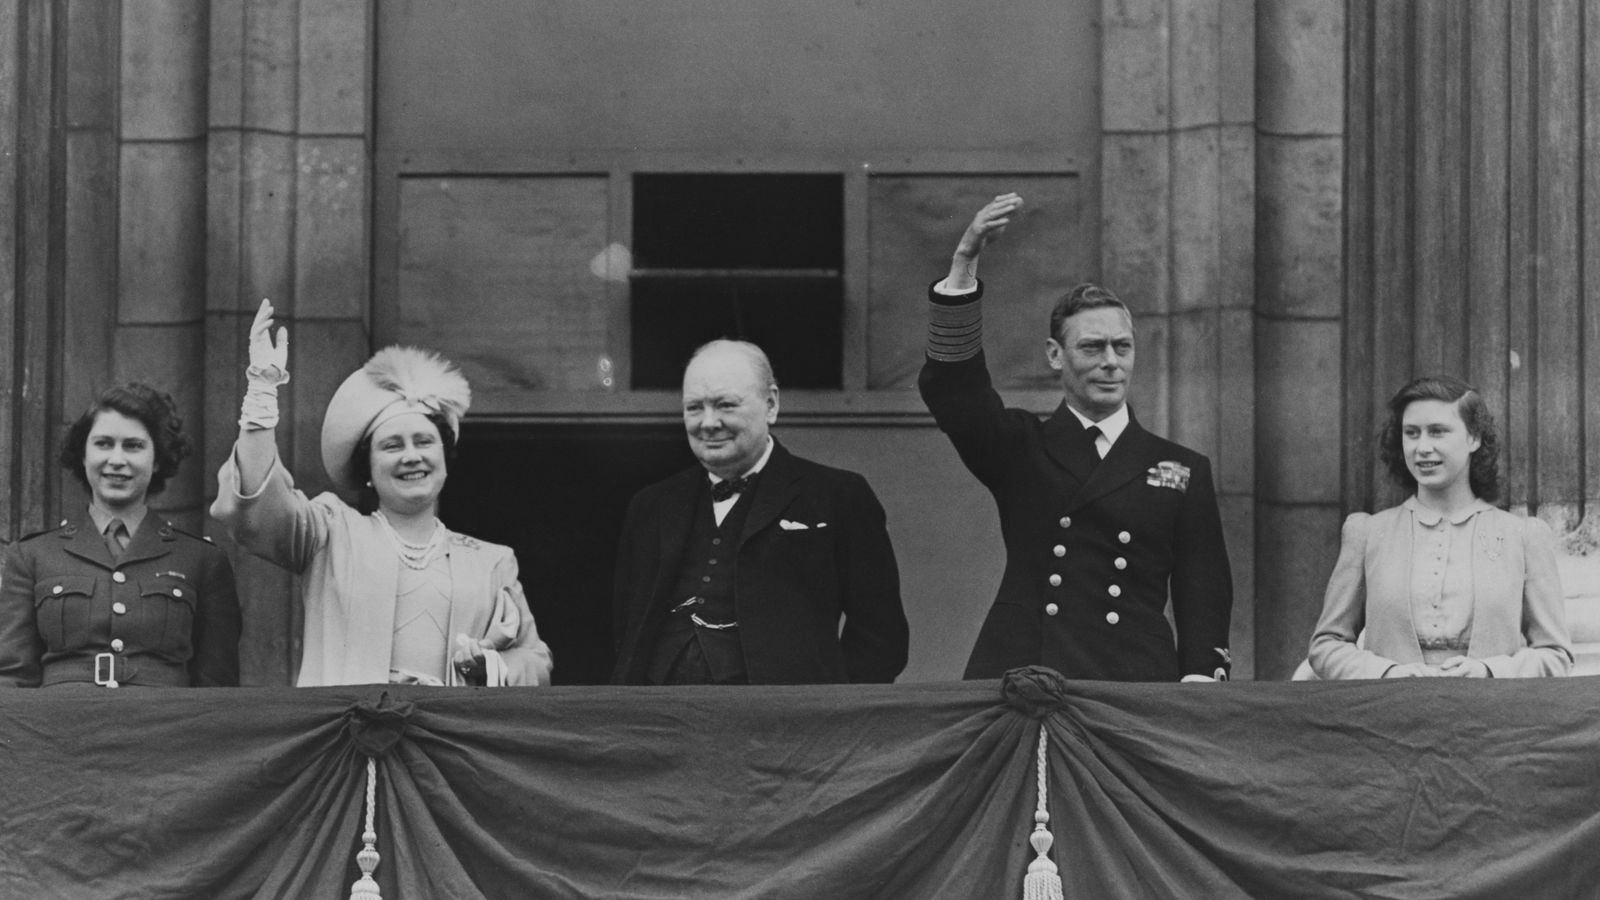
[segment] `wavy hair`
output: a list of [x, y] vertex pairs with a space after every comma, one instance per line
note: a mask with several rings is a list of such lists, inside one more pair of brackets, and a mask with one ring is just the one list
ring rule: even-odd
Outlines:
[[1407, 492], [1414, 493], [1419, 487], [1406, 462], [1402, 444], [1402, 422], [1405, 411], [1412, 402], [1434, 400], [1454, 404], [1469, 433], [1480, 441], [1480, 446], [1471, 453], [1468, 472], [1470, 488], [1475, 497], [1491, 503], [1499, 499], [1501, 484], [1498, 465], [1500, 446], [1496, 423], [1480, 393], [1470, 384], [1450, 376], [1431, 375], [1417, 378], [1403, 386], [1388, 402], [1388, 416], [1378, 436], [1379, 455], [1393, 481]]
[[60, 464], [87, 490], [89, 486], [84, 468], [88, 436], [101, 412], [112, 411], [140, 422], [151, 436], [155, 462], [147, 493], [151, 495], [160, 494], [170, 478], [177, 474], [181, 461], [192, 454], [192, 443], [183, 430], [183, 421], [171, 396], [143, 383], [132, 382], [106, 390], [69, 426], [64, 435], [59, 457]]

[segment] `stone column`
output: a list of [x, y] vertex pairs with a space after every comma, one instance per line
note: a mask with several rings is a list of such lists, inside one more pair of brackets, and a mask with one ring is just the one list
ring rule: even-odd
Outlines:
[[1237, 677], [1250, 678], [1256, 672], [1254, 413], [1256, 367], [1253, 337], [1255, 188], [1254, 65], [1248, 50], [1254, 43], [1254, 0], [1107, 0], [1102, 6], [1101, 278], [1133, 307], [1138, 323], [1139, 350], [1132, 403], [1144, 425], [1208, 456], [1213, 463], [1235, 585], [1232, 643]]
[[1258, 676], [1286, 679], [1304, 657], [1338, 549], [1341, 518], [1342, 377], [1341, 360], [1343, 260], [1342, 251], [1345, 6], [1310, 0], [1278, 0], [1259, 5], [1256, 18], [1257, 162], [1256, 496], [1258, 536], [1256, 561]]
[[[214, 473], [230, 453], [244, 387], [248, 327], [262, 298], [271, 298], [290, 334], [291, 383], [279, 391], [283, 416], [277, 435], [284, 463], [308, 495], [326, 488], [319, 447], [321, 416], [334, 389], [370, 355], [369, 236], [371, 82], [374, 9], [369, 0], [211, 0], [211, 34], [206, 286], [207, 415], [220, 426], [206, 440], [207, 468]], [[250, 683], [287, 684], [297, 666], [301, 616], [286, 573], [246, 554], [234, 554], [247, 610], [245, 678]]]

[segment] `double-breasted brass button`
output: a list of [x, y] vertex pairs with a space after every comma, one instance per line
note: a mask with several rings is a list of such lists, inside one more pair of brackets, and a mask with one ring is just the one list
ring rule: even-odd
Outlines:
[[112, 611], [118, 615], [124, 615], [127, 611], [127, 607], [122, 601], [113, 602]]
[[1108, 594], [1114, 598], [1120, 597], [1122, 593], [1120, 586], [1113, 584], [1108, 587]]
[[1052, 552], [1058, 558], [1065, 557], [1066, 549], [1063, 545], [1059, 545], [1054, 546]]
[[1120, 621], [1120, 615], [1115, 611], [1111, 611], [1107, 613], [1105, 618], [1108, 624], [1115, 625]]
[[1114, 561], [1115, 568], [1119, 570], [1125, 570], [1127, 566], [1127, 560], [1122, 557], [1117, 557]]
[[1059, 523], [1062, 528], [1070, 528], [1072, 521], [1071, 517], [1066, 516], [1060, 517]]
[[126, 574], [120, 571], [115, 571], [111, 576], [113, 581], [119, 584], [126, 582], [127, 578]]
[[1059, 606], [1055, 603], [1049, 603], [1045, 608], [1046, 615], [1055, 616], [1059, 613]]
[[1120, 543], [1127, 544], [1131, 541], [1131, 534], [1127, 531], [1121, 531], [1118, 536], [1118, 540]]
[[1062, 577], [1058, 574], [1051, 574], [1049, 577], [1049, 584], [1053, 587], [1059, 587], [1062, 582]]

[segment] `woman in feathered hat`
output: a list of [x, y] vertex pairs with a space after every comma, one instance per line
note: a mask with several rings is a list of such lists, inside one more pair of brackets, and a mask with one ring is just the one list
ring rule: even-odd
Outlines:
[[322, 429], [322, 461], [336, 488], [352, 496], [365, 490], [376, 496], [376, 511], [365, 515], [332, 492], [307, 499], [281, 464], [276, 447], [277, 387], [288, 381], [286, 328], [273, 339], [273, 307], [264, 300], [251, 327], [247, 388], [235, 450], [219, 473], [219, 493], [211, 512], [248, 551], [303, 576], [304, 644], [299, 686], [369, 683], [528, 685], [548, 683], [552, 656], [537, 632], [519, 581], [513, 551], [450, 531], [437, 518], [437, 504], [470, 395], [468, 383], [455, 367], [431, 352], [408, 347], [385, 347], [341, 385], [329, 403]]

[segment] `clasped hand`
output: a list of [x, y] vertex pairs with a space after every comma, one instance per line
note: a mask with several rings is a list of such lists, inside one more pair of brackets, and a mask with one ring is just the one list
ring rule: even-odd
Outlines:
[[1465, 656], [1455, 656], [1446, 660], [1437, 667], [1419, 663], [1396, 664], [1384, 673], [1383, 678], [1435, 677], [1459, 677], [1486, 678], [1491, 674], [1486, 663], [1480, 660]]

